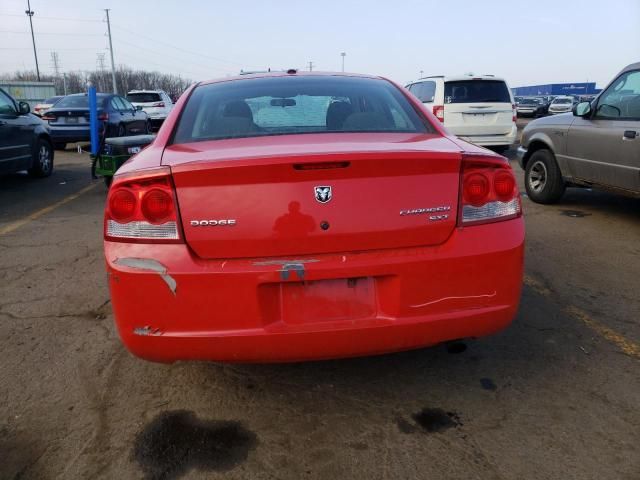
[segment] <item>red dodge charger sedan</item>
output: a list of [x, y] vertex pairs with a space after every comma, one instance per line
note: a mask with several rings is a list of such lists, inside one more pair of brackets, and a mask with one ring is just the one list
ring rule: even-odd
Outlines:
[[505, 158], [452, 137], [418, 99], [394, 83], [379, 77], [337, 74], [289, 72], [257, 74], [198, 83], [185, 92], [151, 145], [120, 168], [109, 191], [104, 218], [104, 249], [117, 330], [127, 348], [137, 356], [153, 361], [202, 360], [245, 362], [299, 361], [376, 354], [422, 347], [456, 339], [489, 335], [506, 327], [516, 315], [522, 286], [524, 230], [520, 198], [513, 172]]

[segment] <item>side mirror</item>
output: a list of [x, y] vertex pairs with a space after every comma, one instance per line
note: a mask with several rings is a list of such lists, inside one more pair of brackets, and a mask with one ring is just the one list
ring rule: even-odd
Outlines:
[[21, 101], [18, 104], [18, 106], [19, 114], [24, 115], [30, 113], [30, 106], [27, 102]]
[[142, 111], [143, 107], [139, 105], [137, 105], [136, 107], [135, 105], [135, 110], [138, 111]]
[[580, 117], [587, 117], [590, 115], [591, 111], [591, 106], [590, 102], [581, 102], [574, 106], [573, 111], [574, 115]]

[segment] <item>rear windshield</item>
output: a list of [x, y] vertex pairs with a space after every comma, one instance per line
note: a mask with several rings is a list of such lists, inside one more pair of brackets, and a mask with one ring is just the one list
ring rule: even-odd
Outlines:
[[[72, 95], [64, 97], [55, 104], [55, 109], [62, 108], [88, 108], [88, 95]], [[107, 97], [104, 96], [104, 94], [97, 94], [97, 103], [99, 107], [104, 107], [104, 104]]]
[[507, 87], [504, 81], [492, 80], [466, 80], [462, 81], [451, 81], [445, 83], [445, 103], [485, 103], [489, 102], [494, 103], [511, 103], [511, 98]]
[[58, 96], [54, 96], [56, 97], [52, 97], [47, 99], [42, 103], [49, 104], [54, 104], [63, 97]]
[[523, 99], [518, 102], [522, 105], [537, 105], [541, 103], [541, 100], [535, 99]]
[[180, 118], [174, 137], [174, 143], [184, 143], [229, 138], [329, 132], [399, 132], [424, 133], [428, 131], [425, 120], [420, 117], [400, 90], [389, 82], [378, 79], [333, 76], [290, 76], [247, 79], [216, 83], [197, 87], [191, 95]]
[[157, 102], [162, 101], [160, 94], [156, 93], [148, 92], [150, 93], [133, 93], [127, 94], [126, 98], [131, 102], [136, 103], [146, 103]]
[[572, 102], [572, 100], [570, 99], [557, 99], [552, 102], [555, 104], [571, 104]]

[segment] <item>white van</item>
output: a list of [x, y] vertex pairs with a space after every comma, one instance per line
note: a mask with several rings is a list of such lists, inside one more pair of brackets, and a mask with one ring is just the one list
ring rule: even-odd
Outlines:
[[504, 79], [489, 75], [465, 75], [461, 76], [432, 76], [422, 78], [406, 86], [420, 101], [424, 103], [452, 134], [477, 145], [492, 147], [496, 150], [503, 151], [516, 141], [517, 135], [516, 119], [517, 115], [512, 94]]

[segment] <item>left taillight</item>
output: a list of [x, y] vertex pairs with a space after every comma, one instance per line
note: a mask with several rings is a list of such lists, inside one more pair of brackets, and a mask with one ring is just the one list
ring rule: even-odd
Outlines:
[[130, 174], [114, 177], [114, 181], [109, 191], [106, 204], [104, 226], [104, 236], [106, 240], [145, 243], [182, 243], [176, 196], [169, 168], [162, 167], [135, 174]]
[[517, 121], [517, 104], [513, 103], [515, 104], [512, 104], [512, 122], [516, 123]]
[[499, 158], [477, 155], [463, 156], [461, 177], [458, 224], [460, 226], [501, 221], [518, 217], [522, 214], [521, 200], [514, 174], [509, 164]]

